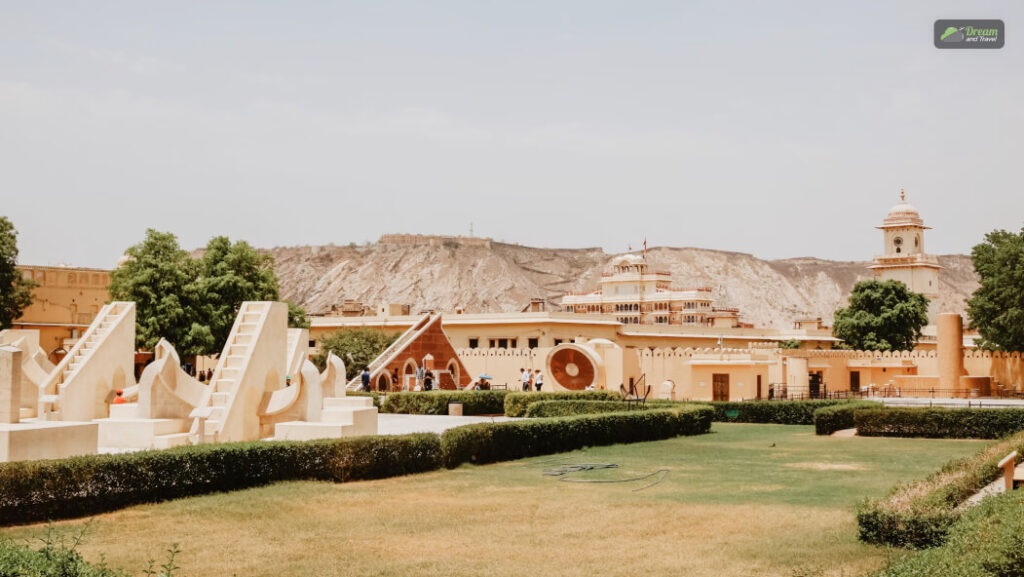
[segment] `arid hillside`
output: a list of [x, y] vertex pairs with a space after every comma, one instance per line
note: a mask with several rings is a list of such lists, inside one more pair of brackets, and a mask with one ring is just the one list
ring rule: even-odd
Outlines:
[[[519, 311], [532, 297], [556, 300], [567, 291], [589, 291], [597, 287], [601, 272], [612, 256], [599, 249], [545, 249], [498, 243], [487, 246], [467, 246], [448, 241], [442, 245], [402, 245], [375, 243], [364, 247], [312, 246], [271, 249], [282, 286], [282, 296], [305, 306], [312, 313], [324, 312], [348, 298], [372, 305], [382, 302], [411, 304], [414, 311], [427, 308], [450, 311], [460, 306], [468, 312]], [[850, 288], [859, 279], [870, 278], [865, 262], [837, 262], [808, 257], [768, 261], [746, 254], [695, 248], [652, 248], [647, 255], [652, 267], [671, 271], [675, 286], [712, 286], [718, 305], [740, 307], [745, 321], [760, 326], [785, 327], [798, 317], [819, 315], [830, 322], [833, 310], [843, 305]], [[965, 300], [978, 284], [968, 255], [941, 256], [942, 310], [963, 312]]]

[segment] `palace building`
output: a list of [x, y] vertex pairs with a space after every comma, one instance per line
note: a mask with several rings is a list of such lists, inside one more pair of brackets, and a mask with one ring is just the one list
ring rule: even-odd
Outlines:
[[602, 274], [599, 287], [595, 292], [581, 294], [566, 294], [561, 301], [563, 311], [572, 313], [612, 315], [622, 324], [711, 326], [725, 328], [740, 328], [738, 308], [714, 308], [711, 287], [685, 288], [672, 288], [670, 273], [663, 271], [652, 271], [644, 258], [633, 254], [626, 254], [615, 258], [607, 271]]

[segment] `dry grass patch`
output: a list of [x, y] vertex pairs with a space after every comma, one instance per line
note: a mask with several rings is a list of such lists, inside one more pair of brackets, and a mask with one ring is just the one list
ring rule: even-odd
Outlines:
[[[470, 466], [401, 478], [344, 484], [297, 482], [138, 507], [100, 516], [81, 550], [90, 561], [104, 556], [111, 565], [137, 571], [174, 541], [183, 549], [177, 561], [188, 577], [239, 575], [277, 577], [292, 575], [550, 577], [607, 575], [792, 576], [795, 567], [822, 567], [821, 575], [853, 575], [881, 566], [885, 552], [857, 542], [853, 506], [866, 495], [882, 495], [894, 482], [922, 476], [951, 457], [975, 451], [973, 445], [927, 440], [835, 439], [810, 435], [810, 427], [715, 424], [716, 434], [648, 443], [596, 448], [564, 455], [481, 467]], [[662, 483], [634, 493], [643, 483], [566, 483], [541, 475], [545, 467], [584, 462], [618, 463], [621, 468], [575, 474], [577, 478], [612, 480], [636, 477], [665, 467], [671, 470]], [[798, 468], [791, 464], [827, 462], [836, 453], [862, 468], [837, 471]], [[8, 535], [21, 540], [42, 532], [39, 526], [6, 529]], [[769, 443], [776, 443], [784, 454], [773, 453]]]

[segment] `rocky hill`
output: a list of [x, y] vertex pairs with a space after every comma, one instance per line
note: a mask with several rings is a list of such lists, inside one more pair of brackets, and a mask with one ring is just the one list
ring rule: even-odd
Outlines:
[[[282, 297], [304, 305], [310, 313], [324, 312], [345, 299], [355, 299], [371, 306], [383, 302], [410, 304], [414, 311], [429, 308], [449, 311], [461, 306], [467, 312], [520, 311], [532, 297], [556, 300], [567, 291], [590, 291], [597, 287], [601, 272], [612, 256], [601, 249], [543, 249], [494, 242], [475, 247], [447, 241], [443, 243], [401, 244], [376, 243], [365, 246], [308, 246], [270, 249], [282, 287]], [[779, 260], [762, 260], [748, 254], [693, 248], [653, 248], [647, 254], [652, 267], [672, 272], [674, 286], [712, 286], [717, 306], [740, 307], [744, 321], [767, 327], [788, 327], [797, 317], [820, 316], [830, 322], [833, 311], [844, 303], [851, 286], [859, 279], [871, 278], [865, 262], [829, 261], [810, 257]], [[940, 274], [942, 311], [963, 312], [965, 300], [978, 285], [969, 256], [950, 255], [938, 257], [945, 268]]]

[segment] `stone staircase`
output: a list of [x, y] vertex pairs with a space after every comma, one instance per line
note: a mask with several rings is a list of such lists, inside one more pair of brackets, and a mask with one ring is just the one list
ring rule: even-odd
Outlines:
[[193, 410], [194, 423], [187, 435], [193, 435], [205, 442], [223, 442], [229, 440], [241, 440], [225, 438], [224, 432], [227, 422], [233, 418], [245, 418], [240, 415], [236, 417], [233, 413], [242, 411], [236, 409], [239, 399], [238, 394], [253, 356], [253, 349], [259, 338], [273, 303], [265, 302], [244, 302], [241, 307], [211, 380], [212, 387], [208, 406]]
[[[46, 420], [89, 420], [101, 416], [93, 414], [95, 403], [89, 403], [89, 396], [94, 393], [89, 387], [95, 388], [96, 377], [110, 377], [106, 374], [88, 374], [84, 371], [100, 353], [110, 353], [104, 356], [128, 357], [127, 366], [121, 368], [124, 381], [118, 385], [124, 388], [132, 374], [134, 343], [135, 304], [130, 302], [113, 302], [102, 308], [86, 332], [50, 374], [47, 381], [40, 389], [38, 416]], [[122, 338], [112, 340], [111, 336], [117, 330]], [[97, 368], [109, 373], [110, 366]], [[120, 342], [129, 334], [130, 342]], [[117, 351], [103, 350], [113, 348], [126, 349]], [[71, 399], [72, 394], [78, 398]]]
[[[379, 355], [369, 366], [371, 377], [371, 383], [374, 382], [380, 371], [388, 365], [405, 347], [431, 325], [432, 321], [437, 317], [438, 313], [425, 315]], [[361, 387], [361, 377], [358, 373], [354, 378], [349, 381], [346, 388], [350, 391], [358, 391]]]

